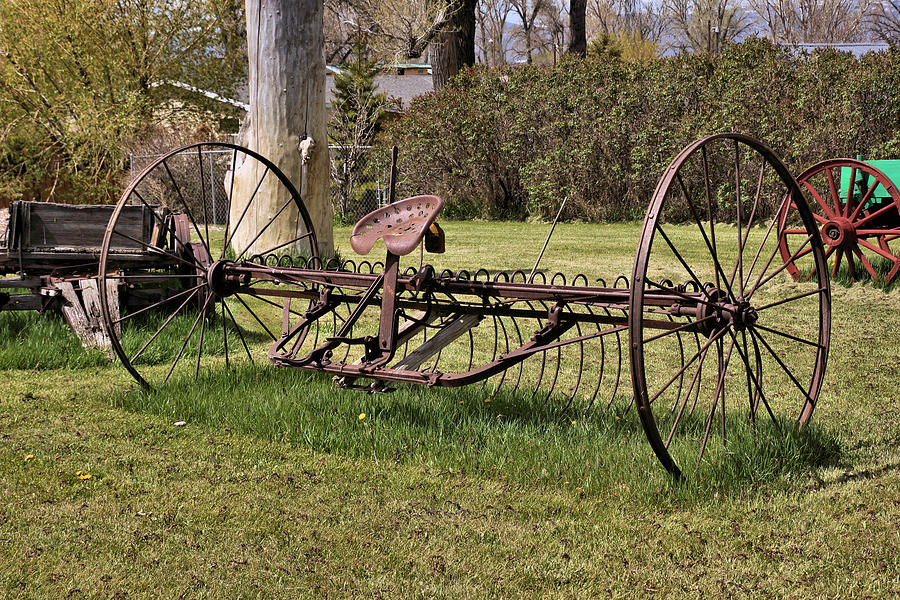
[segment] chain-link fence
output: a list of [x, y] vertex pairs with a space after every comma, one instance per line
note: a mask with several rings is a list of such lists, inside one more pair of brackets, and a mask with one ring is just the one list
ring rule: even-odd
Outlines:
[[[171, 179], [178, 182], [178, 192], [189, 206], [192, 212], [199, 219], [208, 217], [209, 224], [223, 224], [227, 221], [228, 201], [225, 186], [225, 174], [231, 170], [234, 152], [226, 149], [218, 150], [202, 149], [195, 153], [186, 153], [178, 154], [165, 161], [169, 172], [164, 169], [154, 170], [159, 177], [168, 177], [171, 172]], [[132, 155], [130, 157], [130, 169], [129, 180], [133, 181], [144, 169], [163, 154]]]
[[336, 219], [347, 224], [355, 223], [359, 218], [389, 202], [389, 193], [391, 161], [390, 149], [367, 146], [350, 147], [330, 145], [329, 149], [332, 176], [330, 186], [332, 205]]

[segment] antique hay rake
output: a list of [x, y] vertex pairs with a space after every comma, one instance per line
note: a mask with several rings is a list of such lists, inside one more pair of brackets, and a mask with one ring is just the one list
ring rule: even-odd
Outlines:
[[[435, 196], [419, 196], [395, 202], [364, 217], [353, 230], [351, 246], [366, 256], [380, 238], [387, 248], [385, 261], [320, 259], [315, 231], [299, 193], [271, 162], [248, 149], [216, 143], [229, 151], [211, 174], [198, 155], [212, 143], [189, 146], [161, 158], [147, 168], [124, 193], [108, 225], [99, 263], [103, 316], [114, 349], [130, 373], [143, 385], [162, 383], [179, 371], [196, 378], [201, 370], [266, 356], [273, 364], [331, 373], [338, 386], [369, 391], [391, 391], [398, 383], [450, 388], [479, 383], [491, 392], [501, 387], [560, 403], [565, 410], [586, 410], [599, 405], [624, 412], [634, 404], [653, 450], [668, 471], [678, 476], [681, 465], [727, 451], [728, 422], [779, 428], [802, 426], [809, 420], [821, 390], [828, 353], [830, 326], [830, 290], [822, 243], [799, 186], [777, 156], [762, 143], [737, 133], [706, 137], [685, 148], [667, 168], [654, 193], [640, 235], [631, 278], [619, 277], [612, 284], [581, 274], [571, 279], [538, 271], [438, 270], [413, 259], [416, 247], [441, 245], [434, 222], [444, 203]], [[131, 205], [150, 206], [149, 214], [186, 214], [190, 227], [168, 233], [177, 251], [142, 243], [148, 251], [165, 254], [169, 268], [122, 271], [108, 251], [121, 238], [131, 241], [122, 212]], [[118, 315], [108, 304], [112, 286], [131, 290], [169, 288], [172, 292], [154, 304]], [[205, 212], [206, 181], [224, 181], [231, 206], [226, 224], [213, 225]], [[777, 261], [780, 234], [786, 227], [809, 232], [785, 262]], [[794, 282], [785, 270], [790, 265], [809, 273], [803, 282]], [[188, 195], [182, 176], [198, 179], [198, 196]], [[622, 383], [621, 371], [630, 362], [632, 392]]]

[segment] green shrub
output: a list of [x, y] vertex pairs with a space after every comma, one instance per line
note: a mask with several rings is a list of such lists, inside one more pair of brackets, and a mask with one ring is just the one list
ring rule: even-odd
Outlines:
[[552, 68], [520, 66], [490, 70], [480, 67], [463, 72], [439, 92], [414, 100], [408, 114], [390, 125], [382, 142], [399, 144], [404, 194], [437, 193], [447, 202], [446, 215], [453, 218], [515, 218], [552, 219], [564, 198], [568, 198], [565, 219], [614, 220], [640, 218], [663, 170], [682, 147], [703, 135], [731, 130], [758, 137], [772, 147], [795, 173], [817, 161], [838, 156], [896, 157], [900, 150], [900, 54], [894, 51], [866, 55], [860, 59], [829, 49], [804, 56], [756, 38], [729, 47], [717, 57], [690, 54], [631, 63], [609, 55], [581, 60], [565, 59]]

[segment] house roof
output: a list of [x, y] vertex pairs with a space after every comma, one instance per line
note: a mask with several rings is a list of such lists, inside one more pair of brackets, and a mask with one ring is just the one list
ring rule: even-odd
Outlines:
[[[386, 93], [388, 99], [394, 99], [399, 100], [401, 109], [406, 110], [413, 98], [433, 90], [433, 82], [431, 74], [408, 74], [404, 75], [388, 74], [380, 74], [375, 76], [375, 83], [379, 91]], [[326, 106], [331, 106], [334, 99], [335, 86], [333, 77], [326, 77]]]
[[[433, 90], [433, 82], [431, 72], [431, 65], [422, 63], [400, 63], [387, 66], [374, 78], [379, 91], [386, 93], [389, 99], [399, 100], [401, 110], [407, 109], [413, 98]], [[237, 99], [228, 98], [210, 91], [204, 90], [183, 82], [167, 80], [152, 85], [168, 85], [192, 92], [222, 103], [249, 110], [249, 91], [246, 85], [239, 87], [236, 93]], [[341, 72], [340, 65], [326, 65], [326, 106], [331, 106], [334, 99], [334, 74]]]

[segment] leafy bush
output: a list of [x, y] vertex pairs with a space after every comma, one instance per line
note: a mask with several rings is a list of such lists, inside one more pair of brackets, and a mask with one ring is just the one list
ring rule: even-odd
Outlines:
[[404, 193], [437, 193], [448, 203], [444, 213], [453, 218], [552, 218], [566, 197], [565, 219], [620, 220], [641, 217], [662, 171], [682, 147], [701, 136], [722, 131], [736, 131], [758, 137], [772, 147], [795, 173], [824, 158], [861, 154], [873, 159], [897, 157], [900, 152], [900, 54], [894, 51], [867, 55], [860, 59], [829, 49], [805, 55], [753, 38], [714, 57], [690, 54], [631, 63], [607, 54], [582, 60], [566, 59], [550, 69], [524, 65], [493, 70], [477, 68], [463, 72], [440, 91], [415, 100], [406, 116], [392, 123], [382, 141], [400, 146]]

